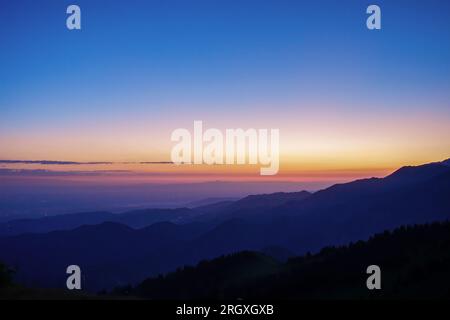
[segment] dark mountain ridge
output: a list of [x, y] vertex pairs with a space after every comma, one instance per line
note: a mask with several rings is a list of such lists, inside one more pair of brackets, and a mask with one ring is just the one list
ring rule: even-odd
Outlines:
[[[186, 266], [166, 275], [147, 279], [135, 287], [116, 288], [115, 293], [124, 294], [153, 299], [178, 299], [182, 300], [205, 299], [272, 299], [320, 299], [417, 298], [425, 299], [450, 297], [450, 222], [399, 228], [391, 232], [387, 231], [372, 237], [367, 241], [354, 243], [347, 246], [323, 248], [319, 253], [291, 258], [284, 264], [260, 253], [246, 251], [224, 256], [208, 261], [202, 261], [194, 267]], [[374, 263], [381, 268], [382, 290], [367, 291], [366, 282], [366, 268]]]

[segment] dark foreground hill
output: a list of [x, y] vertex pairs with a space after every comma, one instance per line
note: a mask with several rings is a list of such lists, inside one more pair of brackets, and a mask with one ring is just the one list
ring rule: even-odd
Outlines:
[[[324, 248], [317, 254], [291, 258], [287, 263], [280, 263], [269, 257], [257, 252], [246, 251], [201, 262], [194, 267], [187, 266], [167, 275], [148, 279], [134, 288], [116, 288], [115, 293], [125, 294], [154, 299], [250, 299], [254, 298], [265, 299], [308, 299], [337, 298], [450, 298], [450, 222], [425, 225], [399, 228], [393, 231], [375, 235], [365, 242], [360, 241], [346, 246]], [[366, 286], [366, 268], [374, 264], [381, 268], [381, 290], [368, 290]]]

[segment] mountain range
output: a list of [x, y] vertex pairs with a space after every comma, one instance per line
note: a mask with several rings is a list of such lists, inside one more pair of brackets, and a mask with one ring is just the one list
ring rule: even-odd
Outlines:
[[65, 268], [72, 263], [82, 267], [84, 288], [91, 291], [111, 288], [127, 284], [136, 284], [146, 278], [171, 271], [186, 264], [194, 264], [204, 259], [210, 259], [226, 254], [247, 250], [262, 251], [278, 258], [318, 251], [323, 247], [367, 239], [373, 234], [405, 225], [443, 221], [450, 219], [450, 171], [449, 160], [418, 166], [401, 168], [385, 178], [370, 178], [332, 186], [314, 193], [305, 192], [281, 193], [249, 196], [236, 201], [224, 201], [193, 208], [136, 210], [120, 214], [97, 212], [48, 217], [31, 220], [14, 220], [0, 225], [0, 260], [16, 270], [16, 281], [30, 286], [49, 287], [64, 287], [66, 277]]

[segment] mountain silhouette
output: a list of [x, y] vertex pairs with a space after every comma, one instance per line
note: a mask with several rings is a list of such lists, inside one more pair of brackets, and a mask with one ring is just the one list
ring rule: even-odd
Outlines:
[[[450, 167], [445, 163], [434, 163], [421, 166], [402, 168], [384, 178], [361, 179], [348, 183], [338, 184], [312, 194], [305, 192], [289, 194], [281, 193], [248, 197], [232, 203], [224, 202], [193, 209], [136, 211], [134, 215], [122, 214], [123, 220], [40, 234], [25, 234], [0, 238], [0, 259], [17, 270], [17, 277], [23, 284], [60, 287], [65, 285], [65, 268], [71, 264], [78, 264], [82, 268], [87, 290], [107, 289], [122, 284], [134, 284], [150, 276], [174, 270], [180, 266], [230, 253], [247, 250], [259, 251], [275, 247], [291, 254], [301, 255], [310, 252], [318, 252], [321, 248], [332, 245], [344, 245], [352, 241], [368, 239], [371, 235], [403, 225], [444, 221], [450, 218]], [[151, 222], [162, 218], [166, 214], [176, 218], [171, 222]], [[135, 230], [147, 223], [151, 225]]]
[[33, 219], [19, 219], [6, 222], [0, 224], [0, 236], [11, 235], [16, 235], [26, 233], [45, 233], [58, 230], [67, 230], [74, 229], [83, 225], [93, 225], [105, 222], [114, 222], [123, 224], [135, 228], [142, 228], [150, 225], [154, 223], [166, 221], [175, 222], [188, 219], [197, 213], [187, 208], [180, 208], [176, 209], [154, 209], [134, 210], [119, 214], [115, 214], [103, 211], [79, 213], [51, 216]]
[[207, 199], [197, 202], [200, 206], [193, 208], [161, 209], [146, 209], [129, 211], [119, 214], [102, 211], [77, 213], [51, 216], [33, 219], [18, 219], [0, 223], [0, 236], [4, 236], [17, 235], [25, 233], [45, 233], [58, 230], [71, 230], [83, 225], [93, 225], [105, 222], [112, 222], [121, 223], [134, 228], [142, 228], [157, 222], [168, 221], [166, 222], [183, 223], [210, 220], [223, 221], [231, 218], [235, 215], [239, 215], [239, 210], [252, 209], [267, 209], [284, 203], [290, 200], [295, 199], [299, 200], [307, 197], [311, 193], [304, 191], [300, 192], [284, 193], [279, 193], [259, 195], [251, 195], [239, 200], [232, 201], [228, 199], [224, 200], [221, 198]]
[[[173, 268], [177, 267], [177, 261], [170, 260], [158, 262], [158, 256], [164, 256], [164, 251], [175, 249], [179, 244], [193, 237], [200, 235], [204, 230], [201, 224], [193, 224], [181, 226], [168, 222], [161, 222], [142, 229], [133, 229], [120, 223], [106, 222], [98, 225], [90, 225], [82, 226], [70, 231], [58, 231], [42, 234], [26, 234], [10, 237], [0, 238], [1, 260], [17, 270], [17, 280], [22, 283], [37, 285], [41, 287], [60, 287], [64, 285], [66, 276], [65, 270], [68, 265], [75, 264], [81, 267], [88, 283], [87, 288], [103, 288], [113, 283], [117, 284], [133, 280], [137, 273], [138, 261], [143, 257], [151, 256], [153, 261], [149, 264], [144, 266], [145, 273], [162, 272], [168, 268]], [[127, 267], [130, 262], [135, 262], [137, 267]]]
[[257, 220], [262, 221], [267, 218], [267, 213], [271, 212], [270, 210], [278, 207], [291, 201], [302, 201], [312, 195], [311, 193], [306, 191], [302, 191], [300, 192], [279, 192], [270, 194], [250, 195], [234, 202], [222, 202], [200, 207], [194, 209], [198, 212], [201, 213], [193, 218], [193, 221], [212, 221], [216, 223], [222, 222], [230, 219], [237, 218], [244, 220], [248, 220], [252, 221]]

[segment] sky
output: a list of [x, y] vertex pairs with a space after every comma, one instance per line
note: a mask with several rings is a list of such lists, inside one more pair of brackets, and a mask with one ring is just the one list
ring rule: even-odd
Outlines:
[[[207, 128], [278, 128], [280, 132], [280, 174], [277, 179], [331, 179], [383, 175], [401, 166], [443, 160], [450, 156], [450, 2], [446, 1], [279, 1], [194, 1], [105, 1], [100, 0], [48, 1], [0, 0], [0, 160], [112, 161], [116, 170], [129, 169], [127, 162], [170, 161], [171, 133], [176, 128], [193, 129], [193, 120], [202, 120]], [[180, 178], [187, 175], [201, 180], [210, 175], [217, 180], [232, 174], [244, 180], [259, 178], [254, 169], [206, 166], [175, 168], [160, 164], [139, 166], [139, 171], [166, 173]], [[370, 31], [366, 27], [366, 7], [371, 4], [379, 4], [382, 14], [382, 29]], [[66, 7], [76, 3], [81, 9], [81, 30], [67, 30], [66, 25]], [[50, 170], [81, 170], [78, 166], [57, 166], [43, 166]], [[0, 168], [23, 168], [23, 164], [1, 164]], [[82, 170], [95, 170], [95, 166], [84, 166]]]

